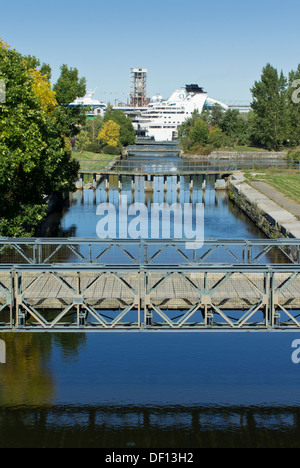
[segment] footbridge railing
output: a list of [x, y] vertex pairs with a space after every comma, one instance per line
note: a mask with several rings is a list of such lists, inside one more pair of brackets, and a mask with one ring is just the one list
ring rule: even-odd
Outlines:
[[205, 239], [200, 249], [198, 243], [193, 247], [192, 243], [182, 239], [147, 239], [143, 240], [121, 239], [71, 238], [24, 238], [20, 239], [10, 238], [0, 238], [0, 265], [45, 265], [70, 263], [111, 265], [118, 264], [146, 265], [155, 264], [167, 265], [190, 264], [240, 264], [244, 265], [275, 264], [289, 264], [300, 265], [300, 240], [291, 238], [274, 240], [266, 239]]
[[298, 170], [300, 169], [300, 163], [297, 161], [292, 161], [281, 159], [263, 159], [239, 160], [213, 159], [193, 160], [183, 159], [179, 161], [157, 160], [155, 158], [151, 164], [151, 157], [146, 161], [135, 159], [131, 159], [118, 161], [110, 168], [107, 167], [107, 163], [101, 162], [101, 155], [99, 155], [99, 161], [91, 160], [82, 160], [78, 159], [80, 166], [80, 173], [111, 174], [121, 174], [125, 175], [136, 174], [169, 175], [212, 174], [230, 173], [241, 170], [255, 170], [261, 168], [267, 168], [271, 167], [278, 168], [288, 168]]
[[[65, 332], [144, 331], [194, 332], [210, 331], [300, 331], [300, 278], [299, 241], [291, 239], [278, 241], [258, 240], [207, 240], [201, 249], [188, 252], [183, 241], [130, 241], [74, 239], [0, 239], [0, 331], [47, 331]], [[225, 253], [231, 261], [224, 261]], [[182, 261], [175, 261], [177, 255]]]

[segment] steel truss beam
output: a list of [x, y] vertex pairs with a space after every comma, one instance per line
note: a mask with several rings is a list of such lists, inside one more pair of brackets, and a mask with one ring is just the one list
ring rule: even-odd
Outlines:
[[235, 240], [209, 239], [205, 240], [201, 248], [192, 250], [187, 248], [185, 239], [171, 240], [162, 240], [149, 239], [145, 240], [83, 239], [79, 238], [63, 239], [36, 238], [26, 239], [18, 239], [0, 238], [0, 265], [34, 265], [68, 264], [72, 263], [105, 265], [122, 264], [142, 265], [169, 264], [177, 265], [181, 263], [198, 264], [217, 263], [219, 258], [226, 258], [226, 263], [240, 265], [257, 265], [270, 262], [270, 253], [275, 253], [277, 261], [271, 263], [300, 265], [300, 241], [296, 239], [282, 239], [270, 240], [266, 239], [252, 240], [239, 239]]
[[146, 265], [122, 265], [109, 267], [101, 265], [39, 265], [37, 266], [27, 265], [15, 267], [0, 266], [0, 331], [181, 331], [291, 331], [300, 330], [300, 267], [295, 265], [269, 266], [247, 265], [199, 265], [189, 264], [184, 266]]

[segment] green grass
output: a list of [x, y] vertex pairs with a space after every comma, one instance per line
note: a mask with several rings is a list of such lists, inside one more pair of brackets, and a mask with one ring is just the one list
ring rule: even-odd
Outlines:
[[103, 153], [96, 153], [85, 151], [81, 153], [78, 151], [72, 153], [74, 159], [79, 160], [86, 160], [103, 162], [108, 164], [110, 162], [117, 156]]
[[[85, 151], [81, 153], [78, 151], [74, 152], [72, 152], [73, 158], [74, 159], [78, 161], [93, 161], [103, 163], [107, 165], [114, 159], [120, 158], [119, 157], [119, 156], [101, 153], [96, 153]], [[91, 183], [92, 183], [92, 175], [88, 174], [84, 174], [83, 178], [84, 184]]]
[[235, 146], [230, 150], [240, 152], [268, 152], [270, 151], [262, 148], [261, 148], [245, 146]]
[[246, 171], [245, 174], [246, 179], [250, 181], [262, 181], [267, 183], [292, 200], [300, 203], [300, 171], [291, 169], [281, 169], [272, 168], [264, 170], [259, 169], [253, 176], [254, 171]]

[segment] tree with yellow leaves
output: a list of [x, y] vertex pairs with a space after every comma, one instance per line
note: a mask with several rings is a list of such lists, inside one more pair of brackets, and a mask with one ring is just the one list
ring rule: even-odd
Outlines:
[[0, 38], [0, 48], [7, 50], [11, 48], [10, 47], [7, 43], [6, 44], [0, 36]]
[[117, 147], [119, 143], [120, 129], [120, 125], [111, 120], [108, 120], [103, 126], [99, 133], [99, 134], [97, 138], [98, 139], [103, 143], [101, 144], [106, 144], [110, 146]]
[[34, 94], [39, 98], [42, 106], [48, 114], [51, 114], [55, 108], [58, 104], [56, 100], [56, 94], [51, 88], [51, 84], [47, 75], [42, 74], [41, 70], [31, 69], [30, 73], [33, 79], [33, 83], [32, 85]]

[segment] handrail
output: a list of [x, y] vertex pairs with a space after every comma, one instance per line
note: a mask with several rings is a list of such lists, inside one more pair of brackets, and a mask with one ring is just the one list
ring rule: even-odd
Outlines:
[[300, 240], [291, 238], [285, 239], [205, 239], [199, 249], [196, 243], [192, 248], [187, 248], [187, 239], [115, 239], [81, 238], [31, 238], [27, 239], [5, 238], [0, 238], [0, 265], [18, 265], [23, 264], [36, 265], [67, 264], [74, 263], [78, 265], [86, 264], [105, 265], [109, 266], [113, 264], [142, 265], [203, 265], [259, 265], [262, 264], [300, 266]]
[[271, 167], [276, 168], [287, 168], [300, 170], [300, 161], [278, 160], [263, 159], [255, 160], [199, 160], [195, 161], [183, 160], [174, 162], [172, 161], [157, 160], [153, 161], [142, 161], [134, 160], [122, 160], [117, 162], [111, 169], [107, 164], [100, 161], [86, 160], [77, 160], [80, 165], [80, 171], [115, 173], [129, 172], [142, 173], [153, 172], [157, 173], [170, 172], [174, 173], [174, 175], [192, 172], [196, 173], [205, 171], [209, 172], [224, 171], [229, 171], [231, 172], [240, 170]]

